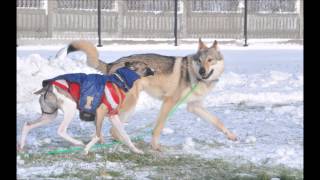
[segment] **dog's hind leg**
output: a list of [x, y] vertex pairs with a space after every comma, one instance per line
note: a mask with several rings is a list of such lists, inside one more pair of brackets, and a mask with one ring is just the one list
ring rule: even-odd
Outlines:
[[[126, 96], [126, 98], [123, 105], [121, 106], [119, 116], [120, 121], [122, 124], [129, 121], [127, 120], [130, 118], [134, 111], [136, 106], [139, 95], [139, 91], [132, 91], [134, 90], [130, 91], [129, 92]], [[116, 140], [120, 141], [120, 136], [118, 132], [117, 132], [113, 126], [112, 126], [109, 131], [111, 136], [114, 140]]]
[[79, 140], [77, 140], [73, 138], [67, 134], [67, 129], [70, 123], [73, 119], [77, 109], [77, 106], [75, 102], [70, 99], [66, 98], [65, 97], [62, 105], [61, 106], [63, 107], [61, 107], [64, 112], [64, 118], [58, 129], [58, 133], [61, 137], [75, 145], [79, 145], [83, 146], [85, 144], [81, 141]]
[[121, 142], [122, 142], [128, 146], [133, 152], [140, 154], [144, 154], [143, 151], [142, 151], [135, 147], [130, 138], [124, 129], [123, 124], [120, 120], [118, 116], [119, 115], [113, 115], [115, 116], [111, 116], [110, 120], [113, 126], [119, 135], [120, 137]]
[[[125, 112], [121, 112], [119, 115], [120, 122], [123, 127], [124, 123], [124, 122], [128, 122], [128, 118], [133, 114], [134, 110], [134, 108], [130, 109], [130, 110]], [[112, 126], [109, 131], [110, 134], [113, 139], [116, 140], [120, 141], [120, 135], [113, 125]]]
[[139, 99], [139, 93], [140, 91], [138, 85], [139, 87], [139, 83], [137, 81], [136, 85], [137, 83], [136, 87], [133, 87], [126, 95], [125, 101], [124, 102], [121, 106], [119, 116], [121, 122], [128, 122], [129, 117], [132, 115], [136, 107], [138, 99]]
[[152, 149], [161, 151], [160, 150], [160, 147], [159, 142], [160, 134], [162, 130], [167, 119], [168, 115], [170, 111], [174, 106], [177, 102], [177, 100], [176, 98], [166, 97], [161, 107], [160, 113], [157, 119], [156, 125], [153, 131], [152, 141], [151, 143]]
[[213, 115], [209, 112], [202, 106], [201, 102], [189, 102], [187, 106], [188, 111], [193, 113], [197, 115], [203, 119], [209, 122], [215, 126], [221, 131], [231, 140], [236, 141], [237, 139], [236, 135], [234, 134], [226, 128], [222, 122], [215, 116]]
[[19, 148], [22, 150], [25, 144], [25, 141], [28, 134], [30, 130], [47, 124], [53, 120], [57, 115], [57, 111], [52, 114], [45, 114], [43, 113], [37, 120], [30, 122], [25, 122], [23, 127], [22, 130], [20, 144]]

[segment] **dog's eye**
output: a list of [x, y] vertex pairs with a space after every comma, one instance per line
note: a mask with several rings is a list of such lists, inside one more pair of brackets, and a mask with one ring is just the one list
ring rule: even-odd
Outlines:
[[214, 59], [208, 59], [208, 62], [210, 62]]

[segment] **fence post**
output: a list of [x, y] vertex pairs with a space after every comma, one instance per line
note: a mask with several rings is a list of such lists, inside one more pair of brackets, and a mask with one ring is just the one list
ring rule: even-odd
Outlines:
[[57, 0], [47, 0], [47, 14], [48, 12], [47, 17], [47, 37], [52, 38], [53, 36], [53, 28], [54, 28], [53, 26], [54, 12], [57, 8], [58, 7]]
[[244, 34], [245, 42], [244, 46], [248, 46], [247, 41], [247, 6], [248, 8], [247, 0], [244, 0]]
[[116, 3], [117, 3], [118, 19], [117, 30], [117, 34], [118, 38], [122, 38], [123, 36], [124, 19], [124, 13], [126, 9], [125, 6], [126, 8], [126, 2], [128, 1], [121, 0], [117, 0]]
[[188, 2], [190, 1], [186, 0], [182, 0], [183, 5], [182, 14], [181, 29], [182, 27], [182, 36], [183, 38], [187, 38], [187, 29], [188, 25], [187, 24], [189, 9], [189, 4]]
[[97, 47], [102, 47], [101, 40], [101, 0], [98, 0], [98, 43]]
[[174, 3], [174, 32], [175, 42], [175, 46], [177, 46], [178, 45], [177, 40], [178, 36], [177, 38], [178, 35], [177, 34], [177, 25], [178, 21], [177, 16], [177, 8], [178, 10], [177, 5], [178, 7], [177, 1], [179, 0], [175, 0]]
[[299, 23], [300, 21], [299, 31], [300, 29], [300, 39], [303, 39], [303, 31], [304, 33], [303, 27], [304, 29], [303, 25], [304, 21], [303, 23], [304, 19], [304, 15], [303, 6], [303, 0], [299, 0], [300, 2], [300, 10], [299, 15], [300, 19]]

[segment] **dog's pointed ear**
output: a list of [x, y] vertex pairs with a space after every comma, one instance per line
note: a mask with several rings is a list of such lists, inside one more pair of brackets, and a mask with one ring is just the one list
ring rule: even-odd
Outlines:
[[201, 38], [199, 38], [199, 41], [198, 45], [199, 43], [198, 47], [198, 51], [203, 49], [207, 49], [208, 47], [202, 42]]
[[218, 42], [215, 40], [211, 47], [211, 48], [218, 49]]

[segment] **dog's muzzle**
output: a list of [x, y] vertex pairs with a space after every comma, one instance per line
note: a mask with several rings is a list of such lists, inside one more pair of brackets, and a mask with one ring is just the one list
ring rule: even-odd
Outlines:
[[200, 75], [203, 76], [205, 75], [205, 69], [202, 67], [200, 67], [199, 72]]
[[152, 69], [148, 68], [147, 68], [145, 73], [145, 77], [146, 76], [154, 75], [154, 71]]
[[[207, 79], [213, 74], [214, 70], [213, 68], [209, 73], [210, 74], [208, 74], [205, 76], [204, 77], [205, 74], [202, 75], [201, 73], [202, 79]], [[199, 71], [199, 73], [200, 73], [200, 72]]]

